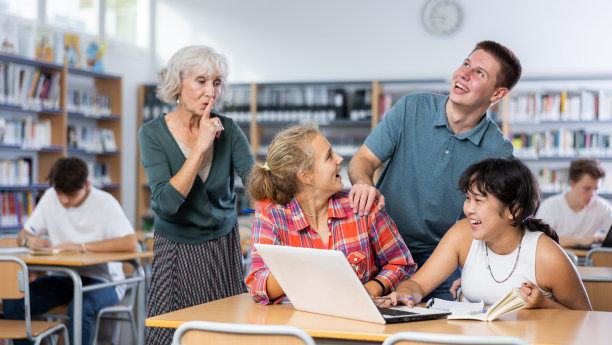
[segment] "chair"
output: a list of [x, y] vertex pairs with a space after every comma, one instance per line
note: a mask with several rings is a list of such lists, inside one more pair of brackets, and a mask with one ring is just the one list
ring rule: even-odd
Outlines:
[[383, 342], [382, 345], [409, 344], [408, 342], [418, 342], [438, 344], [467, 344], [482, 345], [486, 344], [497, 345], [530, 345], [527, 341], [516, 337], [504, 336], [480, 336], [470, 335], [448, 334], [427, 333], [413, 332], [400, 332], [392, 335]]
[[182, 324], [177, 329], [174, 334], [172, 345], [216, 344], [247, 344], [251, 345], [260, 344], [315, 345], [314, 341], [305, 331], [291, 326], [277, 325], [261, 325], [243, 324], [223, 323], [200, 321], [191, 321]]
[[591, 266], [599, 266], [612, 267], [612, 248], [598, 247], [600, 248], [594, 248], [589, 250], [586, 256], [586, 265]]
[[23, 298], [25, 306], [25, 320], [12, 320], [0, 319], [0, 339], [28, 339], [35, 342], [35, 344], [40, 344], [43, 339], [60, 331], [63, 333], [64, 343], [69, 345], [69, 338], [67, 329], [64, 324], [57, 322], [35, 321], [31, 321], [28, 271], [27, 266], [20, 258], [13, 256], [0, 256], [0, 277], [2, 277], [2, 284], [0, 284], [0, 299], [16, 299]]
[[579, 264], [579, 259], [577, 255], [573, 252], [571, 250], [565, 249], [565, 251], [566, 255], [567, 255], [574, 265], [574, 266], [578, 266]]

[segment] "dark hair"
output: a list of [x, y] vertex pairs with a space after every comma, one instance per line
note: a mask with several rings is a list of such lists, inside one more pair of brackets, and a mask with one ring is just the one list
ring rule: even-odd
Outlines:
[[88, 169], [86, 163], [81, 159], [74, 157], [64, 157], [57, 160], [52, 166], [47, 178], [51, 186], [55, 188], [55, 190], [61, 193], [69, 195], [83, 188], [88, 178]]
[[570, 163], [569, 175], [570, 180], [577, 182], [586, 174], [590, 175], [596, 179], [600, 179], [605, 177], [605, 170], [597, 159], [590, 158], [581, 159], [575, 160]]
[[466, 169], [459, 179], [458, 189], [465, 193], [475, 188], [484, 195], [490, 194], [496, 197], [504, 207], [508, 207], [514, 219], [513, 226], [523, 226], [531, 231], [541, 231], [558, 243], [558, 235], [550, 226], [539, 219], [533, 219], [540, 205], [541, 195], [537, 181], [531, 170], [518, 159], [514, 158], [489, 158], [472, 165]]
[[500, 72], [498, 73], [496, 86], [506, 87], [510, 91], [518, 82], [522, 73], [522, 66], [517, 56], [509, 49], [501, 44], [494, 41], [486, 40], [477, 43], [475, 48], [473, 49], [472, 53], [477, 50], [483, 50], [492, 55], [500, 62], [501, 66]]
[[283, 204], [290, 202], [300, 188], [300, 183], [297, 177], [298, 171], [310, 171], [313, 165], [312, 148], [312, 142], [317, 135], [323, 135], [315, 125], [297, 125], [289, 128], [277, 134], [268, 149], [267, 160], [265, 166], [256, 164], [253, 167], [248, 178], [247, 191], [250, 197], [256, 201], [265, 200]]

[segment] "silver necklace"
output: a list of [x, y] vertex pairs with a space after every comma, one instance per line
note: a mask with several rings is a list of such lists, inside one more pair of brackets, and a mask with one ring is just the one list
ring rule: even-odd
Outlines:
[[521, 250], [523, 235], [524, 237], [524, 231], [519, 242], [518, 250], [515, 262], [513, 267], [511, 271], [507, 277], [501, 281], [496, 279], [493, 274], [491, 268], [489, 261], [488, 251], [488, 247], [486, 243], [485, 241], [486, 257], [486, 268], [488, 269], [493, 280], [498, 283], [503, 283], [505, 282], [511, 277], [515, 270], [517, 266]]

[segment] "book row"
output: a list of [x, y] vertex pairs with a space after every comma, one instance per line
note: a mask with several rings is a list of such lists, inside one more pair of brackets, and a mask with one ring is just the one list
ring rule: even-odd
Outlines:
[[60, 105], [60, 88], [61, 71], [48, 71], [39, 69], [32, 66], [22, 65], [10, 62], [0, 63], [0, 103], [16, 106], [30, 110], [39, 111], [44, 108], [49, 109], [58, 109]]
[[68, 125], [67, 132], [68, 147], [83, 150], [90, 153], [99, 153], [116, 151], [117, 147], [113, 130], [104, 128], [98, 128], [76, 125]]
[[110, 164], [106, 163], [94, 162], [87, 162], [89, 175], [88, 176], [88, 180], [95, 186], [100, 187], [111, 184], [110, 168]]
[[512, 95], [508, 100], [508, 113], [510, 122], [529, 122], [552, 121], [608, 121], [612, 120], [612, 91], [606, 90], [593, 91], [589, 90], [583, 90], [574, 92], [562, 91], [554, 93], [539, 93]]
[[105, 42], [96, 37], [82, 36], [46, 26], [37, 26], [35, 30], [21, 26], [16, 18], [0, 14], [0, 33], [1, 39], [0, 52], [8, 54], [20, 55], [25, 57], [56, 64], [64, 64], [70, 67], [87, 68], [97, 72], [103, 72], [104, 68], [103, 64], [106, 48]]
[[523, 158], [556, 157], [573, 157], [577, 156], [594, 157], [612, 157], [612, 133], [600, 132], [594, 132], [583, 130], [573, 130], [561, 129], [559, 130], [547, 130], [535, 132], [517, 132], [509, 134], [509, 139], [512, 143], [514, 147], [514, 152], [516, 156]]
[[[543, 167], [543, 168], [536, 169], [535, 173], [542, 191], [548, 193], [558, 193], [569, 190], [569, 168], [566, 167], [562, 168]], [[606, 176], [599, 188], [599, 193], [612, 193], [612, 176]]]
[[0, 117], [0, 144], [21, 146], [23, 148], [36, 148], [47, 147], [51, 145], [51, 121], [47, 119], [43, 119], [33, 120], [32, 117], [28, 117], [8, 118]]
[[22, 227], [31, 215], [36, 203], [36, 199], [33, 193], [37, 193], [32, 191], [19, 191], [15, 192], [0, 192], [0, 227]]
[[101, 116], [111, 115], [111, 110], [110, 97], [107, 95], [99, 93], [95, 90], [69, 89], [67, 95], [67, 110], [70, 112], [78, 112], [82, 113], [86, 116], [98, 117]]
[[32, 160], [29, 158], [17, 158], [15, 159], [0, 159], [0, 185], [5, 186], [14, 186], [19, 185], [24, 186], [32, 184]]

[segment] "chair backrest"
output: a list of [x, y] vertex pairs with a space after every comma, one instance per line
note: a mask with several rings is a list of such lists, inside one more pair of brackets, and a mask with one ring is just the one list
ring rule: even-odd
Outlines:
[[258, 344], [315, 345], [314, 340], [304, 331], [291, 326], [277, 325], [261, 325], [243, 324], [223, 323], [200, 321], [190, 321], [179, 326], [174, 334], [173, 345], [216, 344], [247, 344], [251, 345]]
[[0, 276], [2, 280], [2, 284], [0, 284], [0, 299], [13, 299], [24, 298], [25, 312], [26, 332], [29, 339], [32, 339], [30, 307], [28, 270], [26, 264], [20, 258], [13, 256], [0, 256]]
[[565, 252], [566, 254], [570, 259], [575, 266], [578, 266], [579, 262], [578, 256], [573, 252], [570, 250], [566, 249]]
[[612, 248], [598, 247], [600, 248], [594, 248], [588, 251], [586, 258], [587, 265], [598, 266], [612, 267]]
[[530, 345], [527, 341], [516, 337], [502, 336], [480, 336], [470, 335], [448, 334], [427, 333], [415, 332], [400, 332], [394, 334], [385, 340], [382, 345], [392, 345], [408, 344], [414, 342], [419, 342], [435, 344], [466, 344], [483, 345], [487, 344], [494, 345]]
[[3, 235], [1, 236], [0, 237], [0, 247], [16, 247], [18, 246], [17, 241], [17, 235]]

